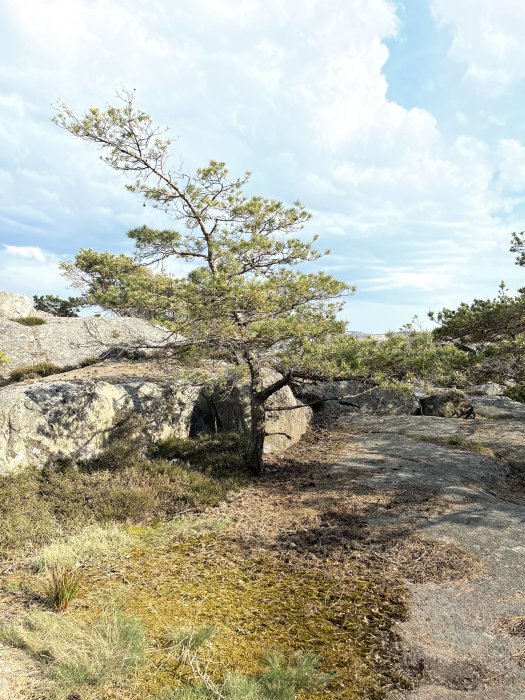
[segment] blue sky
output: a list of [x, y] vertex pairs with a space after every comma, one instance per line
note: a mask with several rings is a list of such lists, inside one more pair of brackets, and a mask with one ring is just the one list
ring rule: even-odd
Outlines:
[[162, 223], [159, 213], [143, 207], [89, 145], [79, 143], [51, 123], [52, 106], [60, 97], [77, 112], [112, 101], [118, 87], [136, 88], [137, 104], [172, 129], [174, 153], [189, 170], [213, 158], [227, 161], [233, 173], [252, 170], [251, 192], [289, 201], [299, 198], [315, 214], [309, 228], [332, 253], [322, 267], [359, 288], [346, 309], [351, 328], [373, 332], [398, 328], [415, 314], [494, 294], [502, 278], [512, 290], [524, 285], [523, 270], [515, 266], [508, 250], [510, 231], [525, 229], [525, 8], [519, 0], [195, 0], [0, 0], [0, 288], [29, 294], [68, 292], [57, 266], [83, 246], [112, 251], [130, 250], [125, 231], [138, 225]]

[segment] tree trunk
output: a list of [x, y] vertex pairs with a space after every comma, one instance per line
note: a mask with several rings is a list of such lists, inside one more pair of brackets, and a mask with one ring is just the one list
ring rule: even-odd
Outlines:
[[259, 476], [264, 472], [264, 459], [263, 454], [266, 426], [266, 414], [264, 405], [252, 392], [251, 401], [251, 425], [250, 442], [248, 456], [248, 460], [251, 471], [254, 475]]

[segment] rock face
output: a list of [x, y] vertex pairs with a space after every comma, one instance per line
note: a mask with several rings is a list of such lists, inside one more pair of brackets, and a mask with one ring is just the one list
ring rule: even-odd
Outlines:
[[30, 316], [46, 317], [49, 315], [42, 312], [39, 312], [34, 309], [31, 299], [27, 296], [5, 291], [0, 291], [0, 317], [12, 318]]
[[0, 350], [6, 354], [10, 361], [7, 365], [0, 366], [0, 377], [7, 377], [11, 370], [21, 366], [43, 362], [49, 362], [60, 367], [69, 366], [76, 366], [86, 359], [102, 357], [118, 352], [134, 353], [145, 346], [161, 347], [168, 342], [170, 335], [166, 330], [135, 318], [113, 318], [91, 317], [63, 318], [47, 316], [43, 325], [33, 326], [26, 326], [6, 318], [0, 318]]
[[476, 396], [472, 395], [468, 397], [473, 406], [476, 416], [486, 418], [510, 420], [525, 420], [525, 404], [511, 400], [510, 398], [503, 396]]
[[314, 410], [337, 411], [344, 409], [348, 412], [352, 412], [368, 414], [380, 414], [402, 415], [420, 413], [419, 401], [412, 395], [407, 396], [393, 391], [386, 390], [376, 387], [368, 387], [363, 383], [355, 381], [340, 381], [338, 382], [321, 382], [298, 386], [295, 390], [296, 395], [303, 403], [312, 404]]
[[503, 396], [506, 389], [504, 385], [492, 382], [487, 383], [473, 386], [469, 393], [473, 395], [480, 396]]
[[138, 414], [145, 419], [144, 433], [151, 440], [160, 439], [173, 434], [183, 437], [188, 436], [192, 410], [199, 392], [196, 388], [178, 388], [173, 382], [147, 381], [139, 379], [117, 381], [83, 381], [45, 380], [5, 387], [0, 392], [0, 473], [26, 466], [40, 467], [57, 458], [89, 458], [95, 456], [107, 443], [115, 427], [125, 419]]
[[446, 418], [474, 418], [474, 409], [471, 403], [463, 393], [453, 390], [436, 393], [419, 399], [422, 415]]
[[[0, 388], [0, 473], [19, 469], [27, 466], [40, 467], [59, 458], [87, 459], [96, 456], [108, 443], [116, 427], [129, 418], [137, 416], [144, 420], [144, 434], [148, 442], [174, 435], [184, 438], [192, 434], [218, 429], [245, 432], [249, 429], [249, 396], [246, 386], [233, 390], [224, 402], [217, 402], [213, 410], [209, 403], [205, 403], [201, 387], [149, 375], [145, 363], [116, 363], [102, 364], [36, 381], [29, 381]], [[265, 453], [280, 452], [297, 442], [307, 429], [310, 421], [311, 410], [299, 404], [289, 389], [285, 387], [273, 399], [273, 406], [301, 406], [297, 410], [272, 413], [268, 422], [268, 432], [281, 434], [268, 435], [265, 444]], [[280, 376], [268, 370], [266, 375], [269, 382]], [[214, 419], [218, 416], [219, 425]]]
[[[289, 387], [284, 387], [271, 397], [266, 405], [269, 409], [279, 407], [293, 409], [276, 412], [269, 411], [267, 415], [267, 436], [264, 449], [265, 454], [280, 453], [296, 443], [309, 427], [313, 411], [296, 399]], [[250, 430], [250, 401], [247, 385], [239, 388], [235, 387], [224, 397], [216, 397], [211, 401], [203, 397], [199, 401], [194, 414], [194, 427], [195, 433], [212, 431], [218, 429], [227, 432], [235, 432], [246, 433]], [[281, 375], [270, 369], [263, 370], [264, 385], [267, 386], [279, 379]]]

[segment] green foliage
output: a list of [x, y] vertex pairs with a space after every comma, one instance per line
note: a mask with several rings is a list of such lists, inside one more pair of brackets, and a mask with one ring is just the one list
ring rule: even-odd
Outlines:
[[15, 555], [17, 551], [40, 547], [55, 538], [60, 531], [59, 524], [53, 509], [47, 501], [41, 497], [39, 487], [41, 475], [37, 470], [28, 470], [17, 473], [0, 476], [0, 521], [3, 525], [0, 529], [0, 559]]
[[525, 382], [520, 383], [506, 389], [504, 395], [513, 400], [518, 402], [525, 403]]
[[498, 342], [505, 340], [515, 340], [525, 332], [525, 288], [518, 291], [516, 295], [510, 295], [503, 282], [495, 299], [486, 300], [476, 299], [470, 304], [462, 303], [456, 310], [444, 309], [436, 314], [430, 311], [429, 317], [440, 325], [434, 332], [436, 339], [447, 341], [459, 341], [463, 343], [475, 343]]
[[430, 332], [412, 332], [403, 333], [388, 333], [384, 339], [368, 338], [359, 339], [352, 336], [338, 337], [322, 345], [311, 347], [305, 358], [305, 370], [315, 373], [323, 368], [330, 368], [330, 373], [334, 376], [369, 377], [381, 383], [395, 383], [413, 379], [447, 385], [463, 385], [466, 381], [466, 374], [472, 361], [469, 356], [452, 345], [441, 345], [436, 343]]
[[9, 360], [8, 356], [4, 353], [0, 351], [0, 365], [9, 363], [10, 360]]
[[47, 321], [43, 318], [32, 316], [26, 317], [18, 317], [9, 319], [22, 325], [29, 326], [37, 326], [44, 325]]
[[[76, 465], [68, 461], [47, 467], [42, 471], [28, 470], [12, 475], [0, 476], [0, 558], [5, 558], [30, 549], [40, 549], [56, 540], [63, 530], [70, 531], [94, 523], [120, 523], [143, 524], [176, 517], [180, 512], [219, 504], [230, 490], [239, 486], [245, 479], [241, 471], [237, 471], [232, 451], [228, 458], [219, 452], [215, 463], [212, 456], [202, 458], [202, 468], [160, 459], [145, 459], [134, 442], [127, 447], [119, 438], [118, 442], [122, 461], [118, 462], [118, 452], [112, 445], [96, 459], [86, 464]], [[79, 534], [78, 539], [54, 551], [44, 551], [37, 557], [42, 567], [46, 559], [78, 556], [81, 563], [85, 556], [98, 556]], [[110, 548], [112, 543], [102, 536], [100, 545]], [[226, 459], [231, 459], [232, 473], [226, 466]]]
[[22, 381], [26, 379], [33, 379], [39, 377], [43, 377], [68, 371], [73, 368], [69, 367], [60, 367], [50, 362], [42, 362], [18, 367], [10, 372], [9, 377], [15, 381]]
[[64, 700], [74, 691], [79, 692], [84, 687], [100, 687], [110, 681], [128, 684], [143, 661], [146, 649], [146, 636], [142, 625], [135, 617], [112, 610], [106, 612], [93, 623], [32, 609], [24, 622], [7, 626], [0, 630], [0, 641], [22, 649], [42, 664], [42, 669], [52, 682], [54, 697]]
[[489, 381], [502, 382], [511, 379], [519, 383], [525, 381], [525, 363], [523, 359], [525, 355], [525, 335], [521, 335], [513, 339], [506, 339], [501, 341], [484, 344], [478, 349], [473, 361], [472, 379], [474, 384]]
[[520, 232], [512, 234], [512, 242], [510, 250], [512, 252], [517, 253], [516, 264], [520, 266], [525, 266], [525, 231]]
[[242, 476], [246, 471], [246, 461], [247, 441], [245, 437], [236, 433], [220, 433], [216, 434], [204, 434], [195, 438], [185, 439], [174, 436], [159, 441], [152, 447], [152, 455], [157, 458], [169, 460], [181, 460], [187, 462], [193, 467], [207, 474], [211, 474], [218, 477], [237, 474], [242, 480]]
[[[158, 230], [143, 226], [128, 232], [135, 245], [134, 257], [82, 250], [73, 263], [62, 265], [65, 272], [82, 290], [87, 301], [113, 311], [155, 319], [173, 330], [173, 345], [200, 347], [249, 370], [252, 412], [250, 462], [255, 472], [262, 470], [262, 447], [265, 431], [264, 404], [283, 384], [262, 387], [262, 366], [286, 358], [291, 367], [296, 366], [310, 347], [326, 337], [344, 333], [345, 324], [337, 319], [343, 296], [353, 289], [323, 272], [307, 273], [295, 269], [299, 264], [316, 261], [323, 255], [314, 248], [315, 238], [307, 243], [295, 235], [311, 216], [297, 200], [290, 208], [277, 201], [244, 193], [250, 174], [231, 179], [224, 162], [214, 161], [190, 174], [169, 166], [169, 141], [146, 113], [133, 107], [133, 93], [123, 93], [121, 107], [92, 108], [80, 118], [62, 103], [54, 122], [78, 138], [99, 146], [103, 158], [112, 168], [133, 178], [127, 188], [169, 215], [179, 223], [182, 230]], [[182, 279], [159, 270], [159, 263], [172, 258], [198, 263], [198, 267]]]
[[80, 309], [84, 304], [82, 297], [71, 297], [63, 299], [55, 295], [33, 295], [34, 307], [36, 310], [46, 312], [59, 317], [77, 317]]

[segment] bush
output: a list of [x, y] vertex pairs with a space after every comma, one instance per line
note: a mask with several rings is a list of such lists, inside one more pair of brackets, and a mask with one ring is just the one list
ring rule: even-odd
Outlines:
[[38, 326], [46, 324], [46, 320], [42, 318], [33, 316], [28, 316], [26, 317], [19, 317], [11, 318], [10, 320], [26, 326]]
[[27, 379], [33, 379], [39, 377], [43, 377], [68, 371], [72, 367], [61, 367], [49, 362], [42, 362], [34, 364], [22, 366], [12, 370], [9, 375], [10, 379], [17, 381], [21, 381]]
[[0, 477], [0, 558], [12, 555], [17, 551], [40, 547], [56, 537], [61, 531], [59, 523], [49, 503], [41, 497], [40, 486], [41, 475], [35, 470], [26, 470], [16, 474], [8, 474]]
[[[42, 570], [53, 561], [77, 559], [82, 563], [109, 558], [112, 551], [125, 547], [125, 535], [110, 531], [105, 538], [97, 528], [78, 533], [82, 527], [99, 523], [145, 524], [174, 518], [182, 511], [199, 510], [206, 506], [219, 504], [230, 489], [238, 485], [239, 480], [235, 478], [218, 479], [187, 467], [163, 461], [157, 461], [115, 471], [105, 470], [86, 472], [74, 466], [49, 467], [41, 472], [30, 470], [17, 474], [0, 477], [0, 558], [12, 557], [30, 550], [41, 550], [35, 557], [34, 566]], [[63, 533], [74, 533], [63, 545], [53, 544]]]
[[188, 463], [194, 468], [217, 477], [239, 475], [246, 472], [246, 460], [247, 438], [236, 433], [219, 433], [217, 434], [203, 434], [195, 438], [184, 439], [173, 436], [158, 442], [153, 446], [151, 453], [154, 458], [161, 458], [167, 460], [180, 460]]
[[0, 641], [21, 648], [42, 664], [42, 671], [52, 680], [57, 697], [66, 698], [74, 691], [81, 690], [83, 686], [100, 687], [109, 682], [129, 682], [145, 656], [146, 638], [142, 624], [133, 616], [109, 610], [93, 623], [34, 609], [23, 623], [13, 624], [0, 630]]
[[525, 404], [525, 382], [520, 383], [506, 389], [504, 395], [512, 400], [520, 402]]

